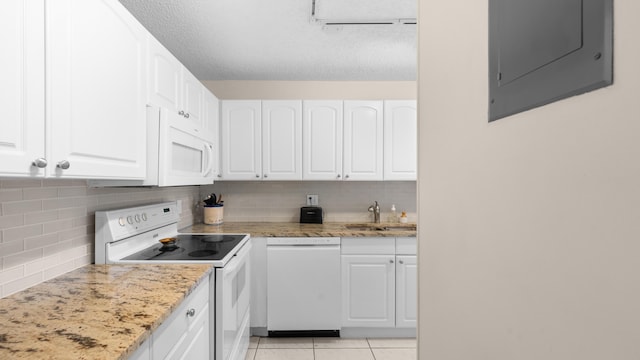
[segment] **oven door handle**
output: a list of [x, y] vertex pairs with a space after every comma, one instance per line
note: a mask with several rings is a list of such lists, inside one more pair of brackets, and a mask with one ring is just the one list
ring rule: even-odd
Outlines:
[[246, 262], [246, 258], [250, 255], [251, 245], [250, 239], [230, 260], [223, 268], [225, 275], [230, 274], [234, 274], [242, 264]]

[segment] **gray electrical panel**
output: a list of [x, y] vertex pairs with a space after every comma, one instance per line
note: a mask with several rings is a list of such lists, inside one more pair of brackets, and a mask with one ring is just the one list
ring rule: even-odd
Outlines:
[[558, 100], [612, 84], [613, 37], [613, 0], [489, 0], [489, 122]]

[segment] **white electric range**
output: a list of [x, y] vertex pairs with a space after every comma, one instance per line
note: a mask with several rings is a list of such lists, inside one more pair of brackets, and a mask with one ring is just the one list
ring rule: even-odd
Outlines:
[[217, 360], [243, 360], [249, 344], [250, 304], [250, 238], [248, 234], [184, 234], [178, 232], [179, 213], [176, 201], [108, 211], [97, 211], [95, 215], [96, 222], [95, 241], [95, 264], [183, 263], [208, 263], [215, 267], [211, 280], [210, 309], [216, 309], [210, 312], [211, 358]]

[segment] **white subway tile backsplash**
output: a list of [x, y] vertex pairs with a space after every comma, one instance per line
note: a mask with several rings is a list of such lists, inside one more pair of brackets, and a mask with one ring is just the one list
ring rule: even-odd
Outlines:
[[13, 281], [8, 282], [2, 285], [2, 297], [4, 297], [25, 289], [40, 283], [44, 280], [41, 272], [19, 278]]
[[21, 265], [39, 259], [43, 258], [43, 251], [42, 247], [37, 249], [23, 251], [19, 253], [3, 257], [4, 260], [3, 265], [4, 267], [9, 268]]
[[14, 227], [21, 226], [25, 224], [25, 219], [24, 215], [20, 214], [18, 214], [14, 215], [0, 216], [0, 230], [2, 229]]
[[43, 224], [34, 224], [30, 225], [17, 227], [5, 229], [3, 231], [3, 242], [9, 242], [21, 240], [30, 237], [38, 236], [43, 234]]
[[42, 210], [43, 205], [41, 200], [28, 200], [30, 201], [2, 202], [2, 215], [5, 216], [15, 214], [23, 214], [29, 212], [33, 212]]
[[23, 200], [22, 195], [23, 197], [23, 191], [20, 187], [19, 189], [0, 189], [0, 202], [13, 201], [18, 201]]
[[6, 296], [66, 272], [93, 262], [94, 240], [94, 218], [96, 210], [107, 210], [181, 199], [185, 207], [179, 225], [183, 227], [190, 225], [195, 221], [201, 221], [201, 216], [192, 205], [200, 200], [199, 187], [159, 188], [88, 188], [85, 180], [49, 179], [44, 180], [22, 179], [0, 179], [0, 297]]
[[23, 200], [44, 199], [58, 198], [58, 192], [57, 188], [24, 188], [23, 191]]
[[58, 210], [48, 210], [44, 211], [35, 212], [24, 214], [24, 224], [32, 224], [43, 223], [58, 220]]

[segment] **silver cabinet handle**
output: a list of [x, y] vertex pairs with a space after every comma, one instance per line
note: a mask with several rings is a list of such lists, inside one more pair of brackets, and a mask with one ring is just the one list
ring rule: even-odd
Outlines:
[[64, 170], [69, 169], [70, 165], [69, 161], [65, 160], [64, 160], [57, 163], [56, 167]]
[[47, 162], [46, 159], [42, 158], [37, 158], [32, 162], [32, 166], [34, 166], [40, 168], [44, 168], [47, 166]]
[[182, 110], [181, 109], [178, 113], [179, 115], [184, 116], [185, 114], [186, 113]]
[[192, 308], [188, 310], [186, 314], [187, 314], [187, 316], [191, 317], [195, 316], [196, 310]]
[[185, 113], [184, 117], [188, 119], [190, 116], [190, 114], [189, 113]]

